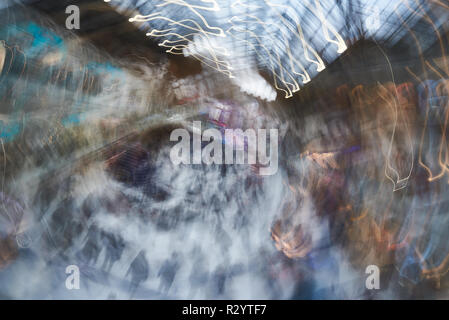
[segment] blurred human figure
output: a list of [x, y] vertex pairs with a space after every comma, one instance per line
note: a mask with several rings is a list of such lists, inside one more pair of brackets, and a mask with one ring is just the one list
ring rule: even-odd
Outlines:
[[177, 272], [180, 266], [178, 255], [176, 252], [173, 252], [170, 259], [166, 260], [160, 269], [157, 276], [161, 278], [159, 286], [159, 291], [165, 294], [167, 294], [173, 282]]
[[133, 297], [139, 285], [148, 278], [150, 270], [149, 264], [145, 256], [145, 250], [141, 250], [131, 264], [125, 276], [126, 278], [130, 273], [131, 277], [130, 294], [130, 299]]
[[102, 249], [100, 245], [100, 231], [98, 227], [93, 224], [89, 229], [85, 239], [87, 240], [83, 248], [80, 253], [85, 263], [89, 265], [91, 264], [95, 264], [97, 261]]
[[107, 232], [103, 232], [103, 242], [105, 246], [106, 253], [102, 268], [109, 273], [113, 266], [121, 257], [125, 248], [125, 243], [123, 239], [120, 235], [115, 235], [112, 233]]
[[223, 295], [224, 294], [227, 276], [226, 268], [222, 265], [220, 265], [214, 272], [212, 276], [211, 277], [212, 293], [214, 297], [219, 297]]
[[199, 290], [204, 289], [208, 281], [209, 277], [209, 273], [208, 269], [207, 260], [202, 253], [199, 248], [194, 248], [193, 252], [194, 258], [194, 263], [193, 263], [189, 277], [190, 289], [190, 298], [193, 299], [195, 298]]

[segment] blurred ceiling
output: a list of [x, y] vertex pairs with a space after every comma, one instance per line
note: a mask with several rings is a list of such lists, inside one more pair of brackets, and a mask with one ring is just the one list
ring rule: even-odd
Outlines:
[[[194, 73], [201, 69], [200, 65], [212, 68], [233, 79], [250, 94], [257, 89], [250, 86], [247, 80], [253, 78], [254, 73], [263, 72], [270, 83], [276, 88], [276, 92], [286, 98], [290, 97], [334, 61], [354, 43], [363, 38], [369, 38], [392, 47], [403, 39], [413, 30], [417, 30], [423, 50], [433, 45], [436, 41], [433, 30], [424, 20], [424, 15], [429, 16], [445, 3], [438, 1], [412, 0], [379, 1], [361, 0], [344, 1], [338, 0], [173, 0], [57, 0], [23, 0], [22, 2], [50, 15], [56, 22], [64, 25], [66, 17], [65, 8], [72, 4], [79, 5], [81, 13], [81, 29], [76, 33], [98, 44], [112, 54], [117, 55], [136, 53], [140, 48], [157, 60], [164, 51], [174, 58], [182, 59], [183, 68], [174, 67], [179, 73], [182, 68], [185, 74]], [[434, 27], [438, 28], [449, 19], [446, 14], [440, 14], [433, 21]], [[275, 95], [264, 97], [272, 101]], [[185, 58], [189, 58], [191, 63], [185, 63]]]

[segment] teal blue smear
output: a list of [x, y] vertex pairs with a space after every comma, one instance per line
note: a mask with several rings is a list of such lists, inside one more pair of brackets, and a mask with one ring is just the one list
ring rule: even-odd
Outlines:
[[75, 113], [77, 114], [71, 114], [61, 120], [61, 124], [62, 122], [63, 126], [68, 127], [80, 124], [84, 119], [85, 117], [86, 116], [80, 113]]
[[116, 72], [120, 72], [122, 70], [108, 62], [104, 63], [89, 62], [86, 66], [90, 69], [95, 69], [100, 71], [104, 71], [110, 73]]
[[86, 65], [89, 70], [90, 70], [97, 74], [102, 74], [106, 73], [109, 75], [115, 76], [116, 77], [120, 77], [122, 74], [122, 69], [116, 66], [115, 66], [108, 62], [106, 63], [102, 63], [90, 62]]
[[[48, 47], [57, 47], [62, 50], [64, 50], [64, 42], [62, 38], [58, 36], [54, 33], [47, 29], [41, 27], [34, 23], [29, 23], [25, 31], [33, 35], [33, 41], [31, 45], [32, 50], [27, 51], [34, 51], [34, 50], [38, 51], [41, 49]], [[31, 54], [35, 52], [27, 52]]]
[[32, 37], [32, 41], [29, 48], [23, 48], [26, 55], [33, 56], [38, 55], [40, 51], [47, 49], [49, 47], [55, 47], [60, 50], [65, 51], [64, 40], [56, 34], [50, 30], [45, 28], [41, 27], [33, 22], [31, 22], [25, 25], [17, 25], [9, 26], [7, 30], [8, 38], [13, 37], [18, 37], [22, 41], [27, 38]]
[[25, 30], [34, 36], [34, 40], [32, 46], [35, 46], [40, 44], [41, 43], [46, 43], [52, 45], [58, 46], [62, 46], [63, 44], [63, 39], [51, 31], [47, 29], [41, 27], [37, 25], [37, 24], [30, 22]]
[[20, 127], [19, 123], [16, 123], [6, 124], [2, 121], [0, 119], [0, 138], [4, 140], [5, 141], [9, 141], [13, 140], [16, 135], [20, 132]]

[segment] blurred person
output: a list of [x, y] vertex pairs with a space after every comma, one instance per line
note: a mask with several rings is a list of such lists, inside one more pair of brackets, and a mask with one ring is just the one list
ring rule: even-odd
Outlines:
[[148, 279], [150, 271], [150, 267], [147, 259], [146, 258], [145, 250], [141, 250], [136, 257], [132, 262], [126, 274], [125, 275], [125, 279], [129, 274], [131, 277], [131, 282], [129, 290], [130, 292], [130, 299], [132, 299], [135, 294], [137, 289], [141, 283]]
[[168, 294], [177, 273], [180, 267], [179, 255], [177, 252], [173, 252], [170, 258], [165, 261], [161, 267], [159, 271], [157, 276], [160, 278], [159, 291], [164, 294]]

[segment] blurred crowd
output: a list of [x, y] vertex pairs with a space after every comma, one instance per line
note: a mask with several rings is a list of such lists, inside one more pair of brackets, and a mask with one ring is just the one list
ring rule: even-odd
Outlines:
[[[112, 57], [55, 25], [32, 10], [13, 11], [3, 9], [0, 16], [0, 298], [84, 298], [134, 299], [256, 298], [271, 299], [394, 298], [447, 297], [449, 261], [448, 180], [449, 162], [448, 137], [449, 72], [443, 55], [441, 64], [425, 62], [421, 71], [409, 67], [398, 83], [385, 60], [383, 73], [388, 80], [367, 77], [375, 73], [366, 60], [366, 79], [341, 75], [336, 83], [322, 89], [318, 78], [315, 91], [306, 89], [289, 103], [282, 98], [269, 102], [248, 95], [222, 74], [204, 68], [194, 76], [177, 77], [169, 68], [173, 62], [161, 57], [159, 61], [149, 61], [143, 57]], [[170, 133], [177, 128], [191, 130], [191, 121], [201, 121], [204, 129], [279, 129], [279, 173], [266, 177], [258, 175], [257, 165], [174, 165], [170, 160]], [[64, 287], [66, 265], [77, 265], [81, 272], [81, 290], [74, 293]], [[365, 268], [374, 264], [381, 269], [381, 291], [365, 290]], [[346, 59], [353, 56], [349, 47]]]

